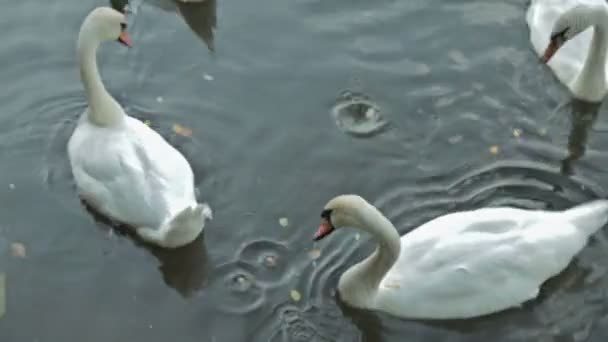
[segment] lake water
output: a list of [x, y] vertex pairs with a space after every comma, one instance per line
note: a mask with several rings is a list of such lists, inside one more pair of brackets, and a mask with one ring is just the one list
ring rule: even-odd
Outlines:
[[130, 49], [110, 42], [102, 46], [99, 57], [104, 82], [130, 115], [146, 120], [184, 154], [194, 167], [200, 197], [211, 205], [215, 216], [196, 243], [172, 252], [149, 248], [86, 211], [76, 197], [65, 145], [86, 102], [77, 72], [75, 42], [81, 22], [91, 9], [108, 2], [88, 0], [39, 1], [23, 0], [6, 5], [0, 16], [0, 84], [0, 271], [6, 278], [6, 313], [0, 320], [0, 342], [129, 341], [231, 342], [236, 341], [366, 341], [370, 342], [493, 341], [605, 341], [608, 337], [607, 261], [608, 245], [604, 231], [596, 235], [565, 272], [545, 285], [540, 298], [517, 309], [478, 319], [444, 322], [404, 321], [384, 314], [351, 309], [337, 300], [335, 290], [340, 273], [374, 249], [369, 236], [346, 230], [314, 245], [312, 241], [324, 203], [339, 193], [358, 193], [380, 208], [403, 235], [429, 219], [452, 211], [499, 205], [559, 209], [608, 194], [608, 115], [605, 108], [575, 102], [531, 50], [525, 19], [527, 1], [397, 0], [302, 0], [228, 1], [181, 5], [141, 1], [134, 3], [129, 29], [135, 46]]

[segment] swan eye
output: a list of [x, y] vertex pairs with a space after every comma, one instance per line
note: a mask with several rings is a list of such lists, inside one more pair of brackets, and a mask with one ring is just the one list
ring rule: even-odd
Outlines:
[[569, 29], [569, 27], [566, 27], [566, 28], [556, 33], [552, 34], [550, 39], [552, 40], [552, 41], [557, 39], [566, 40], [566, 34]]
[[329, 222], [331, 222], [331, 216], [332, 210], [330, 209], [326, 209], [324, 210], [323, 210], [320, 216], [325, 219]]
[[127, 25], [126, 23], [122, 23], [121, 21], [120, 25], [121, 27], [121, 31], [125, 31], [127, 29]]

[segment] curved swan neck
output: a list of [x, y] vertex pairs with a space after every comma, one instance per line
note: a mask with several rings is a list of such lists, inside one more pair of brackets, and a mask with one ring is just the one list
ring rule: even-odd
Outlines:
[[90, 121], [99, 126], [110, 126], [123, 120], [124, 112], [120, 106], [107, 91], [104, 86], [97, 67], [97, 50], [101, 42], [97, 38], [90, 34], [86, 27], [86, 21], [79, 35], [77, 46], [77, 50], [80, 72], [80, 76], [85, 89], [89, 107], [87, 113]]
[[582, 94], [587, 94], [588, 100], [593, 101], [599, 101], [605, 95], [606, 87], [606, 60], [608, 44], [608, 11], [605, 5], [594, 6], [587, 19], [591, 24], [593, 28], [593, 35], [586, 59], [583, 68], [575, 81], [574, 87]]
[[369, 257], [347, 270], [340, 279], [339, 289], [342, 297], [349, 302], [356, 302], [365, 307], [370, 305], [369, 301], [373, 299], [380, 283], [386, 274], [394, 264], [400, 253], [400, 236], [392, 223], [373, 206], [369, 205], [360, 211], [360, 217], [357, 218], [360, 224], [358, 228], [367, 231], [377, 240], [378, 244], [377, 248]]

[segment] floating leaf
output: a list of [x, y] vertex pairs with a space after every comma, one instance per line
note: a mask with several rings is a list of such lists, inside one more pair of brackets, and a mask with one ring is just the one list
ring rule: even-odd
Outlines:
[[25, 245], [21, 243], [12, 243], [10, 246], [11, 255], [16, 258], [25, 258], [27, 255], [27, 253]]
[[517, 128], [513, 130], [513, 136], [518, 137], [520, 137], [522, 133], [522, 130], [521, 129], [517, 129]]
[[157, 102], [162, 103], [164, 100], [162, 96], [158, 96], [156, 99]]
[[283, 227], [285, 228], [286, 227], [289, 225], [289, 222], [287, 218], [285, 217], [283, 217], [279, 219], [279, 224]]
[[490, 147], [489, 150], [490, 153], [495, 155], [499, 153], [499, 146], [495, 145], [494, 145]]
[[143, 121], [144, 124], [148, 126], [151, 126], [151, 121], [147, 119]]
[[5, 277], [4, 273], [0, 272], [0, 319], [3, 317], [6, 311], [6, 299], [5, 288], [6, 284]]
[[360, 238], [360, 233], [356, 233], [355, 235], [355, 239], [357, 242]]
[[193, 133], [191, 129], [188, 128], [176, 123], [176, 124], [173, 125], [173, 130], [176, 134], [181, 135], [186, 137], [190, 137], [192, 134]]
[[547, 133], [547, 129], [545, 128], [540, 128], [538, 131], [538, 132], [541, 136], [545, 136]]
[[214, 77], [213, 76], [206, 73], [204, 73], [203, 78], [208, 81], [213, 81], [214, 79]]
[[9, 189], [11, 189], [11, 190], [15, 189], [15, 184], [11, 183], [9, 185]]
[[298, 290], [293, 289], [295, 290], [291, 290], [290, 295], [291, 299], [297, 302], [301, 300], [301, 295]]
[[314, 249], [308, 252], [308, 256], [313, 260], [318, 259], [321, 255], [321, 250], [317, 249]]

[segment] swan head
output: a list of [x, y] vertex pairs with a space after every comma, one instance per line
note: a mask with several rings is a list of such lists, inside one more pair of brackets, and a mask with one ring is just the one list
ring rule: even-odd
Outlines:
[[321, 213], [321, 222], [319, 227], [314, 236], [314, 241], [318, 241], [329, 235], [336, 230], [342, 227], [348, 226], [362, 228], [360, 214], [361, 216], [361, 210], [369, 206], [368, 202], [361, 197], [356, 195], [340, 195], [332, 199], [325, 205], [324, 209]]
[[132, 42], [126, 30], [127, 26], [127, 22], [125, 14], [109, 7], [99, 7], [90, 12], [90, 13], [85, 19], [81, 27], [80, 37], [86, 41], [96, 41], [98, 42], [115, 40], [127, 46], [132, 46]]
[[549, 45], [548, 45], [542, 58], [543, 63], [548, 63], [553, 56], [565, 43], [590, 27], [595, 21], [595, 17], [601, 10], [605, 11], [606, 9], [604, 5], [599, 6], [597, 5], [582, 4], [573, 7], [563, 13], [554, 24], [551, 32]]

